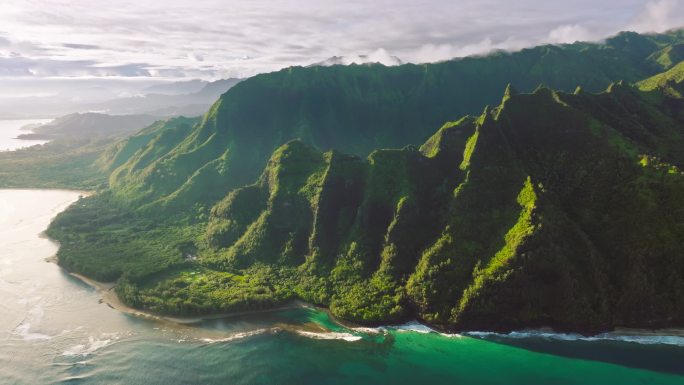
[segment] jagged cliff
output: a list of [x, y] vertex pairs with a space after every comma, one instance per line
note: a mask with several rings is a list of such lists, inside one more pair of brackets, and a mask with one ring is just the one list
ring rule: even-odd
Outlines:
[[[80, 202], [54, 220], [48, 234], [62, 242], [59, 257], [63, 266], [97, 278], [118, 281], [117, 292], [130, 305], [170, 314], [199, 314], [268, 307], [296, 298], [327, 306], [339, 317], [365, 323], [383, 323], [414, 316], [443, 329], [510, 329], [548, 325], [562, 330], [597, 331], [619, 326], [646, 327], [681, 326], [684, 322], [684, 184], [684, 102], [681, 96], [681, 66], [671, 62], [677, 56], [676, 33], [669, 37], [626, 34], [604, 46], [545, 47], [546, 57], [530, 59], [533, 67], [560, 53], [609, 62], [640, 63], [628, 77], [658, 69], [665, 71], [633, 86], [619, 80], [600, 93], [589, 92], [607, 79], [589, 74], [573, 94], [540, 87], [530, 93], [519, 93], [511, 86], [482, 112], [444, 125], [430, 137], [425, 127], [450, 107], [459, 114], [466, 107], [452, 90], [446, 68], [460, 68], [451, 74], [463, 80], [462, 62], [424, 67], [425, 74], [440, 68], [439, 86], [412, 88], [417, 84], [433, 84], [430, 75], [413, 84], [394, 79], [397, 70], [374, 66], [287, 70], [243, 81], [222, 97], [199, 123], [181, 119], [148, 129], [118, 145], [100, 163], [113, 170], [110, 188]], [[514, 60], [497, 55], [481, 63]], [[376, 149], [395, 144], [409, 144], [400, 149]]]

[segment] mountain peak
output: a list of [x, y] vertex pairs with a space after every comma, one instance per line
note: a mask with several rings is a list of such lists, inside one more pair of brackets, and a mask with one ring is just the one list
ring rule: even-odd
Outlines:
[[509, 83], [506, 87], [504, 94], [503, 101], [507, 100], [512, 97], [519, 94], [517, 90], [515, 89], [511, 83]]

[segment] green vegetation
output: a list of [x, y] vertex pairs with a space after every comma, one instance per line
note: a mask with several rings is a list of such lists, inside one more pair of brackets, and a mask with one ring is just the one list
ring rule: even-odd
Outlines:
[[58, 188], [88, 190], [93, 191], [107, 187], [108, 179], [106, 175], [121, 164], [123, 159], [128, 159], [145, 141], [141, 138], [168, 127], [191, 126], [196, 122], [196, 118], [177, 118], [157, 122], [146, 128], [133, 138], [121, 140], [153, 122], [155, 118], [146, 115], [114, 116], [100, 114], [88, 113], [67, 115], [34, 129], [35, 134], [25, 134], [24, 136], [50, 139], [50, 143], [9, 152], [0, 152], [0, 188]]
[[10, 152], [0, 152], [0, 188], [57, 188], [87, 190], [94, 190], [102, 186], [106, 181], [106, 176], [100, 168], [93, 166], [96, 161], [110, 144], [112, 140], [57, 140], [43, 145], [35, 146]]
[[[185, 262], [196, 252], [192, 243], [183, 240], [192, 239], [198, 235], [199, 231], [191, 221], [179, 219], [172, 225], [160, 227], [155, 220], [136, 217], [116, 206], [107, 193], [103, 193], [94, 198], [83, 198], [70, 207], [67, 215], [60, 215], [52, 223], [48, 231], [49, 236], [60, 241], [60, 264], [65, 267], [102, 281], [115, 280], [125, 273], [132, 279], [159, 271]], [[102, 256], [107, 256], [106, 260], [101, 260]]]
[[115, 173], [110, 180], [115, 197], [137, 209], [142, 206], [156, 210], [181, 210], [196, 204], [210, 206], [234, 189], [255, 181], [274, 150], [289, 140], [298, 139], [323, 150], [332, 149], [364, 157], [377, 148], [396, 148], [423, 143], [443, 122], [455, 120], [466, 114], [479, 114], [485, 105], [496, 105], [500, 100], [500, 91], [510, 83], [522, 92], [530, 92], [540, 84], [570, 93], [578, 86], [588, 92], [599, 92], [615, 81], [635, 82], [669, 69], [672, 64], [658, 62], [657, 56], [684, 42], [684, 33], [674, 32], [660, 35], [641, 35], [634, 33], [621, 33], [602, 44], [584, 43], [557, 46], [549, 45], [532, 48], [513, 53], [496, 53], [482, 57], [472, 57], [430, 64], [387, 67], [380, 65], [364, 65], [317, 67], [294, 67], [244, 80], [223, 94], [193, 131], [178, 141], [168, 141], [154, 163], [131, 158], [124, 168], [126, 172]]
[[275, 307], [293, 298], [292, 293], [281, 288], [285, 285], [273, 285], [274, 276], [270, 270], [262, 268], [251, 269], [247, 275], [236, 275], [231, 273], [216, 271], [199, 267], [178, 268], [167, 271], [150, 283], [138, 285], [128, 279], [123, 279], [117, 287], [117, 293], [121, 299], [133, 306], [144, 308], [163, 314], [213, 314], [250, 310], [261, 310]]
[[[334, 315], [370, 325], [414, 316], [445, 329], [507, 329], [548, 325], [563, 330], [598, 331], [618, 326], [653, 327], [684, 325], [684, 176], [680, 170], [684, 165], [684, 100], [673, 91], [680, 65], [670, 62], [684, 37], [680, 31], [663, 35], [621, 34], [601, 45], [584, 43], [539, 47], [518, 52], [425, 65], [292, 68], [242, 81], [225, 94], [199, 122], [174, 120], [151, 127], [108, 150], [96, 164], [111, 172], [108, 189], [82, 200], [56, 218], [47, 233], [62, 243], [58, 261], [70, 269], [103, 280], [118, 280], [117, 291], [127, 304], [165, 314], [201, 314], [270, 307], [297, 298], [329, 307]], [[542, 82], [572, 94], [536, 85]], [[654, 76], [637, 87], [628, 84]], [[443, 124], [468, 113], [472, 115]]]
[[670, 96], [680, 98], [684, 97], [684, 61], [683, 61], [664, 72], [654, 76], [638, 83], [639, 88], [646, 91], [651, 91], [657, 89], [665, 89]]
[[142, 128], [151, 124], [158, 118], [148, 115], [111, 115], [96, 113], [77, 113], [67, 115], [57, 118], [50, 122], [33, 128], [30, 133], [19, 135], [18, 138], [23, 139], [35, 139], [48, 140], [59, 139], [63, 140], [68, 139], [83, 139], [125, 137], [138, 131]]
[[[645, 92], [618, 82], [602, 94], [562, 93], [541, 87], [531, 94], [519, 94], [510, 86], [501, 104], [478, 117], [446, 124], [419, 149], [411, 146], [398, 150], [375, 150], [366, 160], [332, 151], [323, 153], [300, 141], [289, 141], [274, 152], [257, 182], [232, 191], [210, 210], [198, 205], [193, 215], [141, 226], [148, 214], [132, 213], [109, 193], [86, 198], [57, 218], [48, 233], [63, 242], [59, 263], [103, 280], [120, 277], [117, 291], [129, 304], [167, 314], [199, 314], [271, 307], [296, 298], [328, 306], [336, 316], [370, 325], [416, 316], [442, 328], [507, 330], [527, 326], [553, 326], [559, 329], [593, 331], [619, 326], [672, 326], [684, 321], [684, 284], [680, 279], [684, 266], [680, 245], [684, 243], [684, 185], [682, 142], [681, 101], [660, 90]], [[110, 207], [120, 207], [118, 214], [106, 214]], [[624, 119], [626, 109], [637, 112]]]

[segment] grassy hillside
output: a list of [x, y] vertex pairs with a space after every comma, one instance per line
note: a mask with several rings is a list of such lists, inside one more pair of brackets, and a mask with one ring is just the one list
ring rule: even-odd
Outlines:
[[681, 61], [667, 71], [661, 73], [637, 83], [640, 89], [648, 91], [654, 90], [659, 88], [666, 89], [670, 96], [680, 98], [684, 97], [684, 61]]
[[[154, 136], [112, 175], [115, 190], [84, 199], [53, 221], [48, 234], [61, 241], [60, 264], [98, 279], [118, 280], [117, 291], [124, 301], [134, 306], [168, 314], [200, 314], [271, 306], [297, 297], [329, 307], [335, 315], [370, 325], [414, 316], [446, 329], [507, 329], [548, 325], [565, 330], [594, 331], [620, 326], [647, 327], [681, 326], [684, 321], [684, 226], [684, 152], [684, 101], [659, 88], [645, 92], [619, 81], [600, 94], [586, 92], [564, 93], [542, 87], [524, 95], [509, 86], [495, 108], [444, 125], [420, 147], [373, 151], [365, 159], [333, 150], [321, 152], [303, 140], [287, 141], [273, 152], [256, 181], [225, 193], [237, 181], [220, 170], [256, 150], [251, 147], [225, 147], [214, 161], [204, 151], [225, 134], [219, 123], [226, 116], [239, 113], [226, 95], [194, 129], [179, 128]], [[121, 198], [135, 194], [182, 197], [224, 195], [208, 210], [208, 199], [164, 219], [152, 210], [133, 211]], [[187, 196], [174, 190], [176, 177], [192, 173]]]

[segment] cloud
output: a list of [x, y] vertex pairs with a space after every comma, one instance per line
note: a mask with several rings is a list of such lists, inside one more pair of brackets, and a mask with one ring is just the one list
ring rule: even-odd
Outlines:
[[101, 47], [97, 45], [87, 44], [66, 43], [61, 45], [66, 48], [77, 49], [92, 50], [97, 49], [101, 49]]
[[26, 76], [118, 76], [141, 77], [242, 77], [295, 65], [307, 65], [335, 56], [351, 58], [366, 55], [382, 61], [396, 56], [407, 62], [429, 62], [500, 50], [513, 50], [544, 43], [565, 43], [602, 38], [633, 25], [636, 30], [661, 30], [684, 23], [680, 1], [608, 0], [578, 0], [563, 2], [550, 2], [546, 0], [520, 0], [516, 2], [497, 0], [428, 0], [420, 2], [405, 0], [346, 1], [322, 0], [250, 0], [166, 0], [161, 8], [158, 3], [133, 0], [109, 0], [93, 7], [92, 0], [3, 0], [3, 9], [0, 13], [0, 57], [21, 57], [12, 61], [11, 67], [0, 69], [2, 74], [22, 73]]
[[197, 53], [189, 53], [187, 57], [195, 61], [200, 62], [204, 61], [204, 57], [201, 55]]
[[550, 32], [548, 38], [548, 42], [560, 44], [573, 43], [579, 41], [589, 41], [597, 38], [586, 28], [577, 24], [565, 25], [557, 27]]
[[401, 60], [395, 56], [391, 55], [387, 50], [381, 48], [367, 54], [362, 54], [340, 57], [333, 57], [329, 64], [341, 64], [348, 65], [353, 64], [374, 63], [378, 63], [389, 66], [402, 64]]
[[462, 45], [454, 44], [430, 44], [422, 45], [414, 54], [408, 55], [408, 60], [419, 63], [434, 62], [475, 55], [481, 55], [490, 53], [496, 51], [511, 51], [524, 48], [533, 44], [531, 41], [523, 40], [513, 37], [509, 37], [503, 40], [495, 41], [490, 37], [486, 37], [477, 42]]
[[662, 32], [670, 29], [684, 26], [684, 3], [680, 0], [657, 0], [653, 1], [649, 1], [629, 26], [629, 29], [638, 32]]
[[113, 77], [147, 77], [152, 75], [149, 69], [151, 65], [144, 63], [114, 64], [103, 63], [93, 60], [58, 60], [47, 58], [31, 58], [25, 57], [16, 52], [12, 52], [7, 55], [0, 57], [0, 77], [23, 77], [27, 76], [36, 77], [77, 77], [90, 76]]

